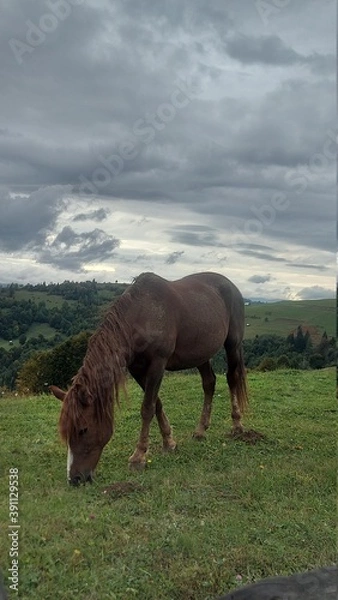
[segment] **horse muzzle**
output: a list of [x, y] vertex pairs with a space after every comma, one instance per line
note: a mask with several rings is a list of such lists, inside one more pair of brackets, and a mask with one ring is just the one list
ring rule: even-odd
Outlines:
[[82, 484], [84, 485], [87, 483], [92, 483], [93, 481], [93, 474], [94, 473], [90, 472], [87, 474], [79, 474], [70, 478], [68, 478], [68, 483], [73, 486], [76, 487]]

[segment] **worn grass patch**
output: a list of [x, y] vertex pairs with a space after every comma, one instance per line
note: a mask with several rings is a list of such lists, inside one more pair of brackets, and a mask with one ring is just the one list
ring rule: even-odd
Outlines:
[[19, 599], [24, 600], [130, 600], [208, 600], [236, 586], [236, 576], [241, 575], [243, 583], [274, 574], [285, 574], [331, 563], [335, 560], [336, 495], [335, 408], [335, 373], [333, 369], [313, 372], [280, 371], [271, 373], [249, 373], [250, 407], [245, 426], [265, 435], [254, 446], [226, 436], [231, 427], [229, 401], [224, 378], [219, 377], [215, 398], [212, 423], [205, 441], [199, 443], [191, 437], [201, 410], [201, 387], [198, 375], [174, 375], [165, 378], [161, 395], [178, 443], [177, 453], [162, 454], [160, 437], [155, 421], [152, 430], [148, 467], [144, 473], [129, 473], [127, 462], [138, 436], [141, 392], [133, 382], [128, 385], [129, 399], [118, 412], [115, 437], [104, 450], [94, 484], [73, 489], [66, 485], [66, 452], [58, 438], [57, 425], [60, 405], [53, 397], [11, 398], [0, 400], [1, 467], [1, 521], [0, 556], [7, 583], [10, 544], [8, 536], [8, 470], [14, 467], [19, 469]]

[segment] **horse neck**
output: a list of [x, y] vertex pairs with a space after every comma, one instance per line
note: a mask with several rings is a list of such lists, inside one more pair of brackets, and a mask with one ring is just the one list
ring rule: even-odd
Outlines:
[[92, 337], [90, 340], [82, 369], [89, 379], [95, 383], [100, 388], [102, 393], [106, 390], [110, 395], [112, 389], [117, 390], [118, 386], [124, 381], [125, 375], [125, 369], [128, 363], [130, 355], [130, 351], [123, 336], [118, 334], [116, 330], [111, 331], [105, 323]]

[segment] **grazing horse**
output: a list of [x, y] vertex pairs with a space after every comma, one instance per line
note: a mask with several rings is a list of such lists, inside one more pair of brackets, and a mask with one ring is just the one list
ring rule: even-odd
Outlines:
[[330, 567], [323, 567], [309, 572], [288, 576], [272, 577], [242, 588], [235, 590], [224, 596], [220, 596], [218, 600], [336, 600], [338, 591], [338, 574], [337, 567], [334, 566]]
[[149, 440], [149, 430], [152, 419], [155, 413], [162, 436], [164, 450], [174, 450], [176, 446], [170, 425], [158, 394], [165, 370], [173, 371], [197, 367], [201, 376], [204, 393], [204, 403], [199, 423], [194, 434], [196, 438], [203, 438], [210, 423], [211, 407], [216, 378], [209, 361], [223, 345], [226, 351], [228, 367], [227, 378], [231, 396], [233, 432], [243, 432], [241, 416], [247, 405], [246, 375], [242, 351], [242, 341], [244, 330], [244, 305], [242, 296], [236, 286], [227, 278], [219, 274], [208, 272], [187, 276], [179, 280], [170, 282], [152, 273], [144, 273], [138, 276], [110, 308], [102, 324], [90, 339], [83, 364], [75, 377], [69, 390], [65, 392], [52, 385], [51, 390], [63, 403], [60, 418], [60, 432], [68, 447], [67, 473], [69, 482], [76, 485], [82, 481], [90, 481], [103, 449], [111, 437], [114, 429], [114, 409], [119, 400], [119, 388], [124, 385], [127, 369], [145, 393], [141, 409], [142, 426], [136, 448], [129, 460], [130, 467], [136, 469], [145, 467]]

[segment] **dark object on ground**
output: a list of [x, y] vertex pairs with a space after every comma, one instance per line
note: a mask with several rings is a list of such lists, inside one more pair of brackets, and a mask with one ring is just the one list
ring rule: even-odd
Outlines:
[[226, 595], [219, 597], [218, 600], [337, 600], [337, 587], [338, 571], [337, 567], [325, 567], [312, 571], [287, 577], [280, 576], [263, 580], [251, 585], [233, 591]]
[[135, 482], [127, 481], [123, 481], [121, 482], [117, 482], [109, 486], [103, 490], [103, 493], [115, 498], [118, 498], [129, 494], [134, 492], [143, 491], [143, 486]]
[[258, 442], [264, 439], [265, 439], [265, 435], [257, 431], [251, 429], [249, 430], [245, 430], [241, 431], [235, 430], [228, 434], [227, 435], [232, 438], [238, 440], [242, 441], [250, 445], [254, 445]]

